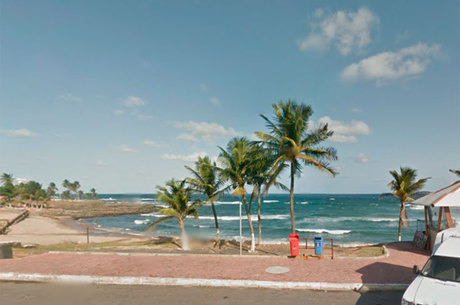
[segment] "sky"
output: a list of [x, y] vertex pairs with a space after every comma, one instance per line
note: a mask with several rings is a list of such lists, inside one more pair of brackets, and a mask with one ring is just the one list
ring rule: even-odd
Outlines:
[[254, 131], [267, 131], [260, 114], [271, 116], [273, 103], [290, 98], [313, 107], [312, 125], [327, 122], [335, 134], [325, 145], [337, 148], [339, 160], [331, 163], [340, 174], [334, 178], [312, 168], [305, 168], [294, 189], [299, 193], [378, 193], [388, 191], [389, 171], [404, 166], [416, 168], [420, 177], [431, 177], [425, 189], [435, 190], [457, 180], [447, 169], [460, 167], [460, 10], [458, 1], [209, 1], [48, 1], [0, 0], [0, 172], [12, 173], [15, 177], [36, 180], [46, 185], [52, 181], [59, 183], [65, 179], [80, 181], [84, 191], [94, 186], [100, 193], [155, 192], [155, 187], [171, 178], [184, 178], [187, 173], [183, 165], [191, 165], [197, 157], [206, 154], [214, 158], [219, 154], [217, 146], [223, 146], [234, 136], [254, 137]]

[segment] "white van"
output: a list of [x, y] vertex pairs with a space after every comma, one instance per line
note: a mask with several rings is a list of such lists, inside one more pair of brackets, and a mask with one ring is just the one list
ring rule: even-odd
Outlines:
[[401, 303], [403, 305], [456, 305], [460, 304], [460, 236], [452, 235], [442, 241], [421, 270], [414, 266], [414, 272], [418, 275], [404, 293]]

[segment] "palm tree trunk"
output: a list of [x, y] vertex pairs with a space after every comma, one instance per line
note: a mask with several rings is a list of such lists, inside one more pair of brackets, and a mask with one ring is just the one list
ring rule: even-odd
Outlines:
[[258, 225], [258, 244], [261, 244], [261, 233], [262, 235], [261, 228], [261, 187], [259, 184], [257, 191], [257, 197], [258, 195], [257, 201], [258, 199], [257, 207]]
[[255, 250], [255, 239], [254, 230], [252, 222], [251, 215], [248, 205], [247, 200], [245, 195], [244, 193], [242, 197], [248, 221], [249, 227], [251, 234], [251, 247], [250, 252], [254, 252]]
[[178, 218], [179, 225], [181, 229], [181, 237], [182, 249], [186, 251], [191, 249], [189, 247], [188, 237], [185, 230], [184, 220], [182, 218]]
[[216, 211], [215, 206], [213, 200], [210, 201], [214, 218], [215, 222], [216, 232], [216, 244], [218, 244], [220, 240], [220, 234], [218, 220]]
[[294, 164], [295, 163], [291, 162], [290, 182], [290, 204], [291, 224], [291, 233], [295, 233], [295, 222], [294, 203], [294, 181], [295, 169]]
[[401, 201], [401, 204], [399, 214], [399, 218], [398, 235], [398, 242], [402, 241], [401, 240], [401, 236], [403, 220], [404, 205], [404, 201]]

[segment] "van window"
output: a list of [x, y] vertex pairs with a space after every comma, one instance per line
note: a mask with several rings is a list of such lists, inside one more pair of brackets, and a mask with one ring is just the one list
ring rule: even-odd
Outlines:
[[425, 276], [445, 281], [451, 281], [460, 282], [460, 258], [449, 257], [439, 256], [432, 256], [427, 262], [421, 272], [423, 276]]

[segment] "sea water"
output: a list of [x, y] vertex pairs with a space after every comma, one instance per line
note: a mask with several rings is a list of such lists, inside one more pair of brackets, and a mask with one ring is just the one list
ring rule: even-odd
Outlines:
[[[391, 197], [379, 198], [379, 194], [295, 194], [295, 208], [296, 231], [302, 240], [319, 236], [326, 238], [333, 238], [334, 243], [344, 246], [350, 246], [383, 243], [397, 240], [399, 201]], [[167, 221], [157, 226], [153, 232], [145, 233], [145, 229], [154, 221], [162, 217], [158, 212], [150, 214], [141, 214], [91, 218], [80, 220], [86, 223], [90, 223], [103, 230], [128, 232], [132, 234], [142, 234], [168, 236], [180, 236], [180, 231], [176, 220]], [[287, 243], [291, 228], [289, 201], [289, 194], [272, 194], [265, 197], [261, 206], [262, 239], [263, 243]], [[228, 195], [215, 202], [222, 239], [237, 239], [239, 235], [239, 199]], [[186, 219], [186, 229], [189, 234], [196, 237], [213, 238], [215, 234], [214, 218], [209, 203], [199, 207], [199, 219], [190, 218]], [[412, 240], [416, 228], [423, 229], [424, 210], [421, 206], [407, 204], [408, 223], [409, 227], [402, 229], [402, 240]], [[107, 202], [149, 203], [162, 207], [161, 203], [156, 202], [154, 194], [103, 194], [98, 197]], [[250, 236], [246, 214], [243, 206], [242, 210], [243, 220], [243, 235], [247, 240]], [[253, 203], [251, 210], [254, 229], [257, 237], [257, 203]]]

